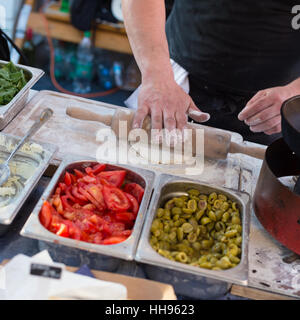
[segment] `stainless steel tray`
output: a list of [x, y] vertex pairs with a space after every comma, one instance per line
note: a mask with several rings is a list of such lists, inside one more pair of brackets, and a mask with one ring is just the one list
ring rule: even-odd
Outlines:
[[141, 203], [136, 221], [131, 236], [126, 240], [121, 243], [113, 245], [100, 245], [62, 237], [55, 235], [42, 226], [39, 220], [38, 216], [43, 203], [47, 199], [53, 194], [57, 184], [64, 175], [66, 171], [96, 163], [96, 160], [92, 158], [88, 158], [82, 159], [82, 157], [73, 155], [63, 161], [57, 170], [51, 181], [21, 231], [21, 235], [32, 238], [44, 241], [51, 242], [58, 244], [97, 253], [126, 260], [133, 260], [134, 258], [138, 243], [139, 238], [147, 211], [152, 192], [155, 175], [152, 171], [133, 167], [126, 165], [119, 165], [107, 163], [107, 169], [110, 170], [127, 169], [127, 174], [126, 179], [133, 182], [136, 182], [143, 186], [145, 190], [143, 199]]
[[[24, 71], [25, 76], [27, 80], [26, 84], [8, 104], [4, 105], [0, 105], [0, 130], [2, 130], [16, 115], [25, 105], [28, 97], [29, 91], [38, 80], [43, 76], [44, 72], [40, 69], [35, 68], [16, 64], [16, 66]], [[0, 67], [1, 67], [8, 63], [7, 61], [0, 60]]]
[[[49, 144], [36, 142], [31, 140], [27, 143], [35, 143], [43, 147], [43, 151], [41, 155], [34, 157], [20, 151], [16, 154], [12, 160], [16, 157], [22, 159], [28, 159], [36, 164], [36, 167], [32, 176], [28, 180], [24, 181], [24, 185], [22, 189], [13, 199], [9, 204], [0, 208], [0, 225], [8, 226], [12, 222], [19, 210], [22, 205], [27, 198], [34, 187], [44, 172], [47, 168], [57, 149], [57, 147]], [[9, 134], [1, 133], [0, 132], [0, 136], [2, 136], [9, 141], [14, 145], [19, 142], [20, 138]], [[4, 148], [0, 147], [1, 153], [2, 155], [4, 152], [4, 157], [7, 158], [10, 152], [4, 150]]]
[[[178, 271], [191, 275], [201, 276], [218, 280], [230, 283], [234, 283], [243, 285], [247, 285], [248, 277], [248, 249], [250, 218], [250, 198], [248, 194], [235, 191], [210, 185], [197, 181], [171, 175], [162, 174], [155, 185], [155, 193], [152, 198], [144, 226], [139, 243], [135, 259], [137, 261], [158, 267], [169, 269], [170, 273], [174, 270], [178, 275]], [[186, 191], [191, 188], [195, 188], [206, 194], [216, 191], [224, 193], [227, 197], [236, 201], [241, 209], [243, 231], [242, 238], [242, 253], [240, 263], [234, 268], [222, 271], [204, 269], [199, 267], [191, 266], [178, 262], [174, 262], [163, 257], [154, 250], [149, 243], [150, 230], [153, 220], [156, 215], [156, 211], [162, 203], [173, 197], [185, 194], [187, 195]], [[155, 279], [155, 280], [164, 282], [166, 279]], [[158, 268], [156, 273], [158, 276], [160, 272]]]

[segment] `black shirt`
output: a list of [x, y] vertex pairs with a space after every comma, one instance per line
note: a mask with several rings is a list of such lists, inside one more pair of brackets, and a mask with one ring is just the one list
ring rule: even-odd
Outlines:
[[286, 84], [300, 76], [300, 30], [293, 30], [291, 22], [294, 16], [291, 12], [293, 6], [298, 4], [290, 0], [244, 0], [240, 1], [234, 0], [176, 0], [166, 26], [166, 30], [171, 57], [191, 74], [207, 84], [212, 85], [223, 90], [239, 93], [254, 93], [262, 89]]

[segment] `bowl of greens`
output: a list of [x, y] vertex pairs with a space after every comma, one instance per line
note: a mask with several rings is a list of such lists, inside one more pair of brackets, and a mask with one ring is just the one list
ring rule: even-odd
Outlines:
[[23, 69], [19, 68], [18, 68], [11, 62], [9, 62], [1, 67], [0, 70], [0, 105], [5, 105], [11, 101], [16, 95], [16, 94], [22, 90], [22, 89], [27, 83], [29, 79], [26, 79], [25, 73]]
[[39, 69], [27, 66], [16, 64], [6, 61], [0, 60], [0, 130], [4, 128], [26, 104], [28, 96], [30, 90], [37, 81], [41, 78], [45, 71]]

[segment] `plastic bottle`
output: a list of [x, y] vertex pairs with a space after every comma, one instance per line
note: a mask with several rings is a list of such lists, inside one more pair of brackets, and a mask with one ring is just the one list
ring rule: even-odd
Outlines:
[[116, 60], [113, 64], [113, 68], [114, 80], [116, 86], [119, 87], [119, 88], [123, 86], [123, 66], [121, 62], [117, 61]]
[[99, 82], [102, 89], [108, 90], [112, 88], [113, 87], [113, 83], [112, 70], [110, 65], [106, 62], [100, 62], [98, 66], [98, 72]]
[[64, 43], [55, 39], [53, 40], [54, 50], [55, 68], [54, 72], [56, 80], [60, 80], [64, 78]]
[[74, 92], [81, 94], [87, 93], [91, 91], [91, 83], [93, 75], [93, 61], [94, 57], [92, 49], [92, 45], [90, 37], [91, 37], [91, 32], [85, 32], [84, 37], [78, 46], [77, 51], [76, 59], [75, 76], [73, 87]]
[[74, 44], [68, 43], [67, 47], [65, 51], [64, 60], [64, 67], [65, 79], [68, 81], [72, 82], [75, 78], [76, 58], [76, 48]]
[[[27, 57], [29, 65], [32, 66], [34, 66], [35, 60], [35, 47], [33, 43], [33, 32], [31, 28], [29, 28], [26, 30], [26, 34], [25, 41], [23, 47], [23, 52], [26, 57]], [[21, 64], [23, 64], [25, 63], [21, 58]]]

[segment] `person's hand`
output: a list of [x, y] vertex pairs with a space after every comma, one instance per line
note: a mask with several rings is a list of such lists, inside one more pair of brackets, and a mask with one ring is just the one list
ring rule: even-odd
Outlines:
[[143, 122], [148, 113], [151, 117], [151, 123], [152, 129], [156, 129], [160, 130], [164, 128], [171, 131], [177, 128], [182, 131], [185, 127], [187, 123], [187, 115], [197, 122], [203, 122], [209, 119], [209, 114], [201, 112], [194, 103], [190, 96], [172, 79], [166, 79], [163, 74], [159, 74], [158, 77], [148, 79], [143, 81], [140, 90], [138, 98], [138, 108], [133, 121], [133, 128], [142, 128]]
[[295, 89], [294, 82], [286, 86], [275, 87], [259, 91], [252, 97], [246, 105], [244, 109], [238, 114], [238, 119], [245, 122], [250, 128], [251, 132], [263, 132], [268, 135], [269, 135], [281, 132], [281, 116], [280, 112], [283, 102], [289, 98], [297, 94]]

